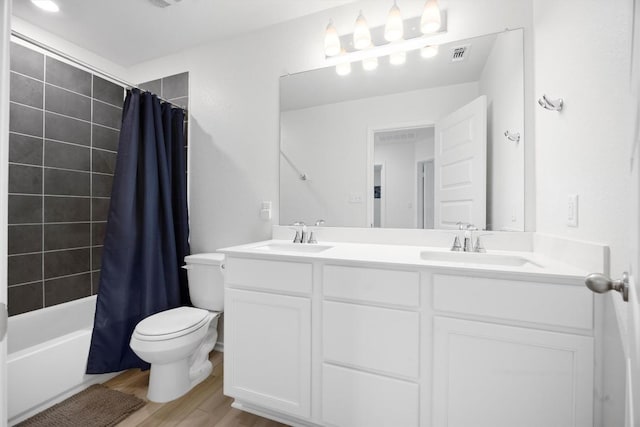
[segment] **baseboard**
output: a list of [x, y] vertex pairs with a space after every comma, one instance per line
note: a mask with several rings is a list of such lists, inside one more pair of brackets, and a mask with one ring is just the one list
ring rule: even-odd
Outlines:
[[224, 342], [216, 342], [215, 347], [214, 345], [214, 350], [220, 352], [224, 352]]

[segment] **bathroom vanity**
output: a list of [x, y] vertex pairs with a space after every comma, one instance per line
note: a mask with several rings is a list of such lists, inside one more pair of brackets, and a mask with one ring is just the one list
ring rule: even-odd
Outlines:
[[221, 250], [227, 255], [225, 286], [225, 353], [224, 392], [235, 399], [235, 407], [293, 425], [354, 426], [506, 426], [593, 426], [599, 411], [597, 401], [598, 377], [596, 369], [599, 303], [584, 285], [585, 271], [532, 252], [490, 251], [486, 254], [456, 253], [441, 248], [401, 245], [344, 243], [294, 244], [280, 239]]

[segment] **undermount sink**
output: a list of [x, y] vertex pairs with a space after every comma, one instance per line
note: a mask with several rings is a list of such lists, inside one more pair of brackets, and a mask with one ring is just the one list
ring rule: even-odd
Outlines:
[[269, 243], [264, 245], [255, 247], [253, 249], [266, 251], [271, 252], [279, 252], [302, 253], [318, 253], [324, 251], [333, 247], [328, 245], [308, 244], [304, 243]]
[[449, 251], [451, 252], [425, 250], [420, 253], [420, 257], [425, 260], [430, 261], [452, 262], [489, 265], [508, 266], [523, 266], [527, 264], [538, 265], [527, 258], [517, 255], [500, 254], [465, 252], [461, 252]]

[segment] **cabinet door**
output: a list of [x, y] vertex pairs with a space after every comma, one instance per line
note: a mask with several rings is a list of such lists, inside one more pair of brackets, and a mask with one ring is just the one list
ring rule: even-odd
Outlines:
[[310, 417], [311, 339], [311, 315], [310, 300], [306, 298], [286, 296], [226, 288], [225, 293], [225, 339], [224, 390], [225, 394], [248, 403], [306, 418]]
[[433, 425], [453, 427], [489, 427], [592, 426], [594, 351], [593, 338], [582, 336], [439, 317], [434, 317], [434, 390]]

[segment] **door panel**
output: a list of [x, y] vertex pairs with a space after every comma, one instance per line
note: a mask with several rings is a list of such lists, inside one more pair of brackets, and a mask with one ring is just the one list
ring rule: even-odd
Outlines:
[[435, 173], [434, 216], [435, 228], [457, 228], [457, 222], [461, 221], [471, 223], [481, 229], [486, 228], [486, 164], [487, 102], [486, 95], [480, 97], [438, 121], [435, 126], [435, 156], [434, 163]]

